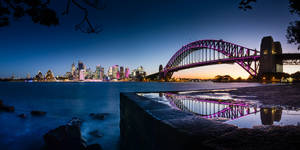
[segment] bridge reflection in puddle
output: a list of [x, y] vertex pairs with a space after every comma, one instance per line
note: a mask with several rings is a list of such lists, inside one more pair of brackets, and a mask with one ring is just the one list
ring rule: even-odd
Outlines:
[[180, 95], [169, 93], [165, 93], [164, 96], [169, 100], [171, 105], [175, 108], [198, 115], [205, 118], [211, 118], [217, 120], [221, 120], [236, 119], [250, 114], [257, 113], [257, 106], [254, 104], [250, 104], [243, 101], [226, 100], [218, 99], [205, 99], [192, 96]]
[[232, 98], [230, 94], [225, 91], [221, 92], [210, 92], [212, 91], [204, 93], [195, 92], [166, 93], [139, 93], [138, 95], [144, 96], [168, 105], [173, 108], [182, 111], [188, 112], [200, 117], [207, 118], [212, 120], [221, 121], [225, 123], [232, 124], [241, 127], [251, 128], [258, 125], [300, 125], [300, 112], [295, 110], [287, 110], [282, 107], [275, 106], [271, 107], [266, 107], [261, 105], [256, 101], [252, 100], [240, 99], [236, 99]]

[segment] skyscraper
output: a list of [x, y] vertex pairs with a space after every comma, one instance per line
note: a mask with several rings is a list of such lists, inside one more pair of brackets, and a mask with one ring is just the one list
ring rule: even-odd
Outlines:
[[126, 79], [129, 78], [130, 71], [128, 67], [126, 67], [125, 72], [125, 77]]
[[125, 75], [124, 71], [124, 67], [122, 65], [120, 68], [120, 79], [124, 79]]
[[103, 81], [104, 79], [104, 68], [102, 67], [100, 67], [100, 75], [99, 79]]
[[113, 68], [111, 67], [109, 67], [108, 72], [108, 76], [111, 80], [113, 77]]
[[119, 67], [120, 66], [116, 65], [112, 67], [112, 79], [119, 79], [119, 75], [118, 77], [119, 73]]
[[97, 65], [96, 68], [94, 75], [94, 79], [99, 80], [100, 78], [100, 74], [101, 66], [99, 65]]
[[85, 72], [85, 78], [88, 79], [93, 79], [93, 73], [91, 69], [89, 68], [87, 69], [83, 69]]
[[78, 64], [78, 69], [79, 71], [84, 69], [84, 65], [83, 62], [79, 61]]
[[75, 75], [76, 68], [74, 63], [73, 62], [71, 69], [72, 76], [74, 77]]
[[81, 81], [85, 80], [85, 70], [81, 69], [79, 73], [79, 80], [83, 80]]

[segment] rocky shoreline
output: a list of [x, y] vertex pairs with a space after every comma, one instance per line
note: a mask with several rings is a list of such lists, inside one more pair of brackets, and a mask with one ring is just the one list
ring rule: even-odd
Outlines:
[[[76, 117], [73, 117], [67, 124], [63, 125], [60, 126], [45, 133], [43, 137], [45, 145], [42, 149], [47, 150], [65, 150], [69, 149], [76, 150], [102, 150], [102, 146], [99, 144], [95, 144], [87, 145], [87, 141], [83, 138], [81, 131], [81, 126], [84, 121]], [[0, 112], [15, 113], [15, 107], [13, 106], [9, 106], [4, 104], [2, 100], [0, 100]], [[110, 115], [107, 113], [91, 113], [90, 112], [89, 117], [94, 120], [104, 120], [107, 115]], [[48, 113], [40, 110], [33, 110], [29, 112], [28, 113], [32, 116], [39, 117], [43, 117]], [[96, 138], [100, 138], [103, 136], [98, 130], [94, 130], [89, 132], [90, 135]], [[20, 113], [22, 114], [17, 114], [17, 117], [24, 119], [28, 118], [27, 113], [26, 113]]]

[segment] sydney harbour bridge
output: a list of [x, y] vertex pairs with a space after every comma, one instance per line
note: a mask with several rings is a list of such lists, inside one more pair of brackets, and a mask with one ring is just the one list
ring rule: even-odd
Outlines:
[[266, 73], [270, 73], [283, 72], [283, 65], [300, 65], [300, 53], [287, 53], [283, 54], [280, 42], [274, 42], [272, 37], [268, 36], [263, 38], [261, 42], [260, 51], [242, 46], [236, 44], [221, 40], [214, 40], [212, 39], [195, 41], [184, 46], [175, 53], [168, 62], [164, 68], [160, 68], [159, 72], [146, 76], [150, 79], [158, 79], [158, 78], [167, 80], [171, 78], [174, 72], [186, 69], [197, 67], [210, 65], [232, 63], [236, 63], [239, 65], [252, 76], [256, 77], [261, 74]]

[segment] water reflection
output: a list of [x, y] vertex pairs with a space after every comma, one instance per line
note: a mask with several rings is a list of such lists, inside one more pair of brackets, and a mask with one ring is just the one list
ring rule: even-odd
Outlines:
[[236, 98], [228, 93], [221, 91], [217, 93], [214, 91], [210, 93], [208, 91], [204, 92], [198, 92], [194, 91], [192, 92], [168, 93], [139, 93], [138, 95], [147, 97], [161, 103], [166, 104], [175, 109], [182, 111], [188, 112], [201, 117], [224, 122], [224, 123], [231, 124], [241, 127], [252, 128], [253, 126], [264, 125], [300, 125], [300, 111], [294, 108], [289, 110], [288, 107], [270, 106], [265, 106], [261, 105], [258, 101], [240, 98]]
[[274, 121], [279, 122], [280, 122], [282, 114], [282, 107], [273, 107], [271, 108], [262, 108], [260, 109], [261, 123], [264, 125], [273, 125]]
[[257, 106], [253, 104], [249, 104], [243, 101], [226, 100], [218, 99], [205, 99], [197, 97], [184, 95], [179, 95], [171, 93], [167, 93], [164, 95], [170, 102], [171, 106], [178, 109], [198, 115], [205, 118], [212, 118], [217, 120], [232, 119], [236, 119], [250, 114], [257, 113]]

